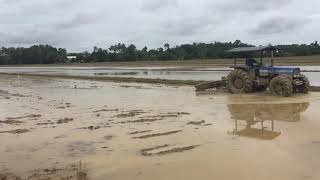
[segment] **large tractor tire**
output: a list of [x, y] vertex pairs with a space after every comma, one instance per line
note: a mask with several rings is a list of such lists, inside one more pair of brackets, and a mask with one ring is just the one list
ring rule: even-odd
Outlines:
[[269, 86], [270, 92], [274, 94], [275, 95], [286, 97], [292, 96], [293, 92], [293, 89], [292, 82], [291, 78], [286, 76], [281, 76], [281, 75], [272, 79]]
[[305, 75], [301, 75], [302, 77], [303, 84], [300, 90], [301, 93], [307, 94], [309, 92], [310, 86], [310, 82], [306, 76]]
[[229, 74], [227, 80], [227, 87], [230, 92], [234, 94], [243, 93], [248, 93], [252, 92], [253, 88], [253, 83], [248, 72], [245, 71], [240, 69], [236, 69]]

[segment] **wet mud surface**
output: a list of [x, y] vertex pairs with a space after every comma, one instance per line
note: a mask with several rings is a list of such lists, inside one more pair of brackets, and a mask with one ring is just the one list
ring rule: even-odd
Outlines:
[[[257, 94], [231, 95], [223, 93], [196, 94], [192, 87], [172, 87], [142, 84], [132, 84], [76, 80], [3, 76], [0, 80], [0, 179], [77, 179], [82, 174], [87, 179], [126, 179], [130, 180], [169, 179], [257, 179], [261, 180], [278, 179], [285, 180], [320, 179], [318, 168], [320, 164], [320, 143], [319, 122], [320, 93], [312, 93], [308, 95], [298, 95], [291, 98], [281, 98]], [[78, 165], [80, 161], [84, 165]]]

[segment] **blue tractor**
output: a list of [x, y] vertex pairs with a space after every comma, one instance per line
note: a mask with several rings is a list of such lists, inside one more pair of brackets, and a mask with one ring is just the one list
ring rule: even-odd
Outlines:
[[[262, 47], [244, 47], [236, 48], [226, 51], [234, 55], [234, 64], [232, 67], [234, 70], [228, 75], [227, 80], [227, 87], [230, 92], [235, 94], [240, 93], [248, 93], [260, 91], [265, 91], [268, 87], [270, 92], [276, 95], [281, 96], [288, 97], [295, 93], [308, 93], [310, 84], [306, 76], [300, 73], [300, 68], [274, 67], [273, 65], [274, 57], [274, 53], [278, 51], [277, 47], [269, 46]], [[271, 54], [271, 65], [267, 65], [263, 64], [263, 58], [265, 54]], [[238, 65], [238, 58], [245, 58], [245, 65]], [[258, 55], [261, 57], [259, 62], [252, 58]]]

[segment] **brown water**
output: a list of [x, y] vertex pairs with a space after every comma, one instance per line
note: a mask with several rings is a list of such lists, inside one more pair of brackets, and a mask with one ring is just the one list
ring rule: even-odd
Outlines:
[[216, 94], [197, 95], [192, 87], [173, 87], [139, 84], [123, 84], [104, 82], [33, 78], [20, 78], [3, 75], [0, 79], [0, 174], [10, 172], [23, 177], [29, 176], [33, 169], [61, 168], [81, 160], [86, 165], [89, 179], [126, 179], [130, 180], [169, 179], [237, 179], [241, 180], [254, 179], [276, 179], [283, 180], [320, 179], [320, 155], [320, 146], [319, 119], [320, 93], [312, 93], [308, 95], [299, 95], [289, 98], [274, 97], [264, 94], [240, 95]]
[[[11, 73], [25, 73], [40, 74], [63, 75], [81, 76], [112, 77], [125, 77], [144, 78], [155, 79], [184, 80], [203, 80], [212, 81], [219, 80], [223, 77], [226, 77], [230, 72], [231, 68], [194, 68], [179, 66], [175, 67], [116, 67], [108, 68], [86, 67], [0, 67], [0, 72]], [[310, 80], [311, 85], [316, 86], [320, 86], [319, 76], [320, 74], [320, 66], [302, 66], [301, 69], [308, 71], [313, 70], [318, 72], [303, 72]]]

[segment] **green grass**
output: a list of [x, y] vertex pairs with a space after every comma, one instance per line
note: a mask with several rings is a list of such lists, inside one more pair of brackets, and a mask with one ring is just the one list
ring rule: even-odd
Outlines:
[[86, 180], [87, 178], [87, 171], [85, 166], [82, 162], [81, 159], [77, 165], [76, 169], [77, 173], [76, 176], [77, 174], [77, 179], [80, 180]]

